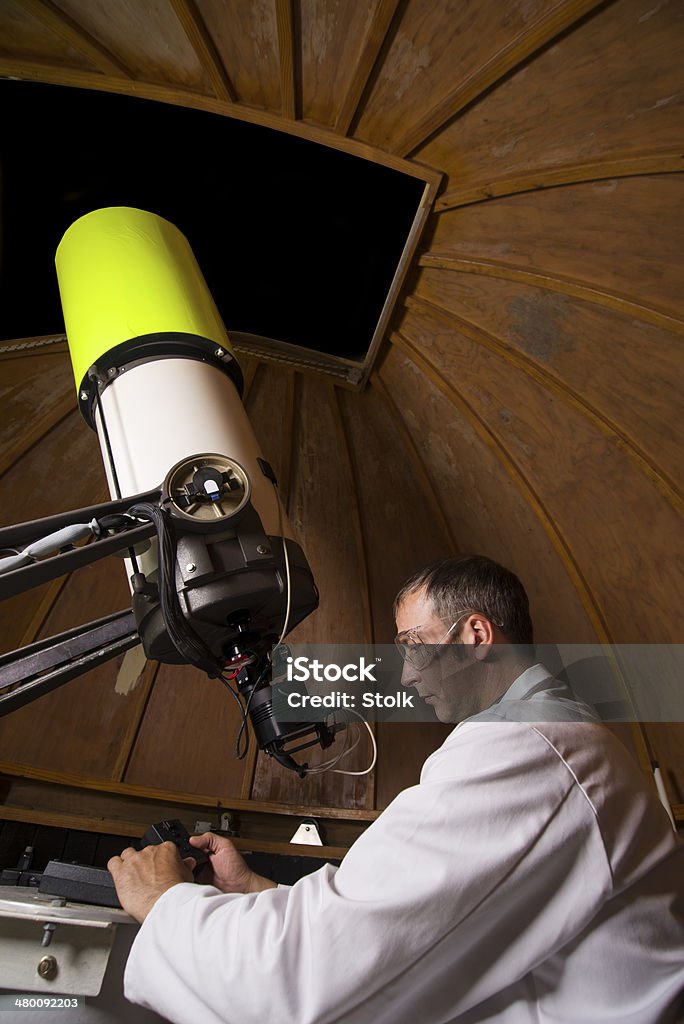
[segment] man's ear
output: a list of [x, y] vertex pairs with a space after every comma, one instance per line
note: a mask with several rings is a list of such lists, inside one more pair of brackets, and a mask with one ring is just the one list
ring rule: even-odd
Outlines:
[[470, 641], [473, 646], [473, 653], [475, 658], [479, 661], [484, 661], [491, 653], [494, 642], [494, 631], [492, 623], [486, 618], [480, 615], [472, 615], [466, 624], [468, 633], [472, 636]]

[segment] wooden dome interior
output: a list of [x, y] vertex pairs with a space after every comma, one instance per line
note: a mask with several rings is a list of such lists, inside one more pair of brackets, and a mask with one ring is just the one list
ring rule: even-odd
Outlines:
[[[243, 351], [247, 409], [263, 449], [276, 468], [288, 509], [321, 590], [321, 607], [295, 633], [301, 641], [391, 640], [391, 599], [407, 574], [448, 551], [478, 551], [513, 568], [528, 588], [538, 641], [572, 643], [680, 643], [682, 604], [682, 338], [684, 7], [650, 0], [516, 0], [512, 3], [381, 0], [347, 4], [324, 0], [160, 0], [154, 4], [98, 0], [4, 0], [0, 5], [0, 76], [105, 91], [206, 110], [292, 133], [422, 177], [429, 186], [430, 216], [412, 245], [401, 292], [365, 387], [358, 389], [283, 358]], [[198, 807], [239, 809], [262, 839], [284, 834], [278, 814], [319, 811], [333, 822], [330, 845], [341, 847], [401, 789], [415, 781], [422, 760], [445, 733], [439, 726], [377, 726], [380, 759], [374, 774], [358, 778], [324, 775], [301, 782], [261, 756], [237, 763], [231, 753], [236, 718], [221, 686], [190, 670], [147, 664], [137, 685], [128, 689], [120, 662], [113, 662], [0, 721], [1, 817], [63, 825], [98, 822], [101, 831], [135, 835], [152, 810], [179, 806], [193, 821]], [[66, 345], [58, 338], [17, 348], [0, 344], [2, 525], [107, 499], [97, 442], [78, 417]], [[126, 605], [126, 580], [118, 566], [103, 563], [0, 605], [5, 650]], [[671, 803], [684, 821], [684, 762], [681, 725], [649, 724], [634, 729], [630, 740], [643, 764], [659, 759]], [[367, 763], [363, 743], [352, 757], [357, 768]]]

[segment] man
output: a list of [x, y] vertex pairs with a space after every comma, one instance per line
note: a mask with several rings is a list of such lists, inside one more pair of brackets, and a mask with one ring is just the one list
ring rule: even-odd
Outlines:
[[684, 983], [684, 922], [682, 918], [682, 849], [650, 787], [619, 742], [531, 658], [532, 630], [525, 591], [514, 575], [484, 557], [466, 556], [438, 562], [406, 582], [396, 601], [397, 640], [405, 660], [403, 683], [414, 687], [441, 720], [460, 723], [423, 767], [420, 784], [401, 793], [354, 845], [338, 869], [327, 866], [286, 889], [253, 874], [227, 840], [206, 834], [191, 841], [210, 855], [210, 885], [197, 885], [171, 844], [124, 853], [109, 864], [124, 908], [144, 923], [130, 954], [125, 980], [126, 995], [176, 1021], [371, 1024], [497, 1022], [501, 1024], [586, 1024], [611, 1021], [623, 1024], [662, 1024], [677, 1020], [677, 1002]]

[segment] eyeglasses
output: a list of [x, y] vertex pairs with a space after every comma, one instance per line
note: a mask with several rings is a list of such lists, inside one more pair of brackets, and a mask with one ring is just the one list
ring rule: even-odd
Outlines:
[[398, 634], [394, 640], [403, 660], [418, 670], [426, 668], [438, 654], [438, 650], [445, 642], [455, 628], [471, 611], [469, 610], [460, 615], [451, 625], [443, 636], [438, 642], [426, 644], [419, 632], [424, 626], [413, 627]]

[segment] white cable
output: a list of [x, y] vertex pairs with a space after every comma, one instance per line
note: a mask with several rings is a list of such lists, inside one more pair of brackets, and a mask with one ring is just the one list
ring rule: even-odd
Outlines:
[[371, 741], [373, 752], [373, 756], [370, 764], [366, 769], [359, 771], [353, 771], [334, 768], [332, 765], [337, 763], [358, 745], [358, 739], [349, 749], [345, 749], [332, 763], [325, 762], [321, 765], [317, 765], [313, 768], [307, 770], [307, 775], [312, 774], [321, 774], [328, 771], [338, 774], [342, 774], [350, 776], [362, 776], [370, 773], [375, 767], [377, 760], [377, 744], [372, 730], [368, 722], [357, 712], [351, 709], [347, 709], [361, 721], [368, 731]]
[[64, 547], [70, 546], [76, 541], [100, 535], [99, 523], [94, 519], [88, 523], [74, 524], [62, 528], [42, 538], [35, 540], [22, 551], [0, 558], [0, 573], [8, 572], [31, 564], [44, 556], [58, 552]]
[[314, 765], [307, 770], [307, 774], [317, 774], [326, 772], [330, 770], [344, 758], [348, 756], [358, 745], [360, 741], [361, 735], [360, 729], [356, 723], [352, 723], [355, 730], [355, 741], [349, 746], [348, 740], [351, 733], [348, 733], [344, 748], [340, 754], [335, 757], [323, 762]]
[[377, 760], [377, 744], [372, 730], [368, 722], [356, 711], [352, 711], [363, 723], [368, 731], [371, 740], [373, 751], [373, 757], [369, 767], [361, 771], [352, 771], [337, 769], [331, 769], [335, 773], [353, 776], [362, 776], [370, 773], [375, 767]]
[[358, 739], [350, 747], [349, 740], [351, 733], [347, 732], [345, 736], [345, 741], [344, 746], [341, 752], [335, 756], [325, 761], [313, 765], [307, 772], [316, 773], [328, 770], [335, 765], [353, 749], [358, 743]]

